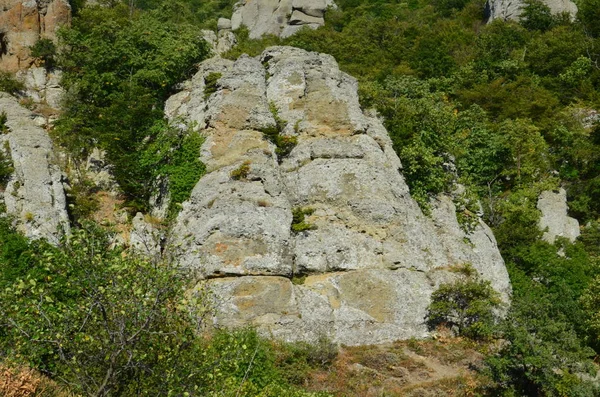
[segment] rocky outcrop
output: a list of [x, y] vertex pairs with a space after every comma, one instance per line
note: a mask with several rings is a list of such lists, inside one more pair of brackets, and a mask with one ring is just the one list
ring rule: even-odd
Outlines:
[[34, 120], [35, 116], [28, 110], [21, 106], [15, 98], [5, 93], [0, 93], [0, 112], [6, 113], [7, 117], [6, 125], [9, 129], [9, 133], [0, 137], [0, 141], [8, 143], [14, 169], [14, 173], [3, 193], [4, 201], [8, 215], [14, 216], [20, 229], [29, 237], [33, 239], [44, 238], [53, 243], [57, 243], [60, 236], [69, 231], [69, 222], [66, 206], [66, 200], [63, 188], [63, 175], [56, 163], [53, 152], [53, 145], [46, 131], [36, 125]]
[[71, 19], [71, 8], [67, 0], [0, 0], [0, 70], [12, 72], [27, 68], [33, 64], [33, 60], [30, 55], [29, 47], [33, 46], [40, 38], [56, 39], [57, 28], [65, 24], [69, 24]]
[[282, 37], [287, 37], [292, 35], [304, 27], [308, 27], [314, 29], [324, 25], [324, 15], [328, 7], [335, 7], [333, 0], [248, 0], [237, 3], [231, 21], [232, 30], [236, 30], [245, 25], [249, 30], [249, 37], [254, 39], [262, 36], [266, 34], [270, 34]]
[[55, 69], [50, 71], [43, 67], [31, 67], [31, 68], [19, 71], [17, 74], [17, 79], [23, 82], [25, 89], [22, 94], [37, 103], [45, 104], [52, 109], [60, 109], [64, 95], [64, 89], [60, 84], [62, 76], [62, 71]]
[[542, 213], [539, 223], [540, 230], [545, 231], [542, 237], [543, 240], [553, 244], [558, 236], [566, 238], [573, 243], [580, 234], [579, 224], [577, 220], [567, 215], [568, 210], [566, 192], [564, 189], [560, 188], [557, 192], [551, 191], [543, 191], [538, 200], [537, 207]]
[[[500, 19], [506, 21], [510, 20], [519, 21], [525, 2], [521, 0], [487, 0], [485, 7], [485, 14], [489, 24], [496, 19]], [[550, 8], [552, 14], [557, 15], [563, 13], [569, 14], [572, 19], [574, 19], [578, 10], [576, 4], [570, 0], [541, 0], [541, 2]]]
[[[206, 278], [218, 305], [217, 323], [227, 326], [254, 324], [262, 333], [287, 340], [314, 340], [323, 335], [335, 341], [351, 345], [383, 342], [427, 335], [424, 319], [430, 296], [440, 283], [455, 278], [454, 268], [469, 263], [507, 299], [511, 289], [507, 273], [491, 230], [481, 221], [469, 235], [458, 224], [452, 199], [441, 196], [433, 205], [432, 218], [425, 216], [411, 196], [401, 173], [401, 165], [385, 128], [376, 117], [363, 113], [359, 105], [356, 80], [340, 71], [333, 57], [288, 47], [271, 47], [258, 58], [242, 57], [235, 62], [216, 58], [203, 62], [198, 73], [184, 85], [184, 90], [167, 100], [166, 113], [175, 122], [180, 119], [195, 122], [207, 137], [200, 154], [208, 172], [195, 187], [189, 200], [185, 202], [172, 230], [169, 247], [178, 263]], [[282, 143], [294, 144], [290, 153]]]

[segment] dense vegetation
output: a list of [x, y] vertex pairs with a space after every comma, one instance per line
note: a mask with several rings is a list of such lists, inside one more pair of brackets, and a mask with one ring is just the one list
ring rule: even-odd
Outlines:
[[[404, 173], [412, 194], [426, 212], [430, 198], [441, 192], [452, 193], [456, 182], [466, 185], [466, 192], [455, 198], [461, 222], [468, 229], [481, 201], [486, 222], [492, 226], [509, 269], [514, 290], [513, 303], [506, 318], [492, 332], [507, 342], [487, 360], [486, 372], [492, 382], [484, 391], [493, 395], [596, 395], [591, 384], [582, 380], [598, 350], [598, 328], [599, 232], [597, 219], [600, 215], [600, 124], [597, 119], [584, 122], [600, 105], [600, 34], [597, 30], [598, 4], [593, 1], [580, 1], [580, 13], [575, 21], [563, 15], [553, 16], [547, 6], [534, 0], [526, 2], [522, 23], [498, 21], [483, 24], [483, 1], [378, 1], [340, 0], [338, 10], [329, 12], [324, 29], [306, 30], [284, 41], [271, 37], [258, 41], [242, 36], [242, 43], [229, 54], [232, 58], [243, 52], [257, 54], [265, 45], [286, 44], [334, 55], [342, 68], [359, 80], [363, 105], [376, 108], [382, 116], [404, 166]], [[448, 323], [469, 334], [469, 323], [489, 328], [480, 310], [487, 314], [493, 301], [482, 283], [467, 281], [440, 287], [430, 311], [430, 323]], [[541, 190], [567, 188], [571, 212], [584, 226], [582, 237], [574, 244], [560, 240], [553, 245], [540, 241], [536, 203]], [[456, 313], [476, 313], [461, 325]]]
[[307, 368], [327, 366], [336, 355], [328, 343], [313, 347], [308, 345], [276, 345], [259, 338], [254, 331], [218, 332], [206, 339], [197, 335], [211, 315], [210, 297], [201, 288], [192, 293], [184, 293], [193, 280], [167, 263], [133, 256], [114, 244], [114, 236], [89, 223], [77, 230], [57, 248], [42, 242], [31, 242], [14, 231], [6, 219], [1, 219], [0, 227], [0, 355], [17, 364], [26, 364], [70, 386], [71, 391], [87, 396], [131, 396], [136, 395], [217, 396], [249, 395], [272, 396], [316, 396], [322, 394], [301, 392], [292, 383], [302, 383]]
[[[481, 371], [490, 380], [479, 391], [487, 395], [590, 396], [599, 394], [587, 377], [595, 372], [591, 361], [600, 351], [600, 123], [591, 110], [600, 109], [600, 5], [597, 0], [581, 0], [577, 19], [551, 15], [548, 8], [536, 0], [528, 0], [521, 23], [498, 21], [484, 25], [482, 0], [337, 0], [338, 10], [329, 10], [324, 28], [307, 30], [285, 40], [272, 37], [250, 41], [245, 31], [238, 32], [239, 45], [227, 55], [234, 58], [244, 52], [255, 56], [268, 45], [285, 44], [334, 55], [342, 69], [359, 79], [362, 104], [379, 110], [404, 166], [404, 175], [416, 200], [426, 212], [431, 198], [440, 193], [452, 193], [459, 182], [467, 188], [455, 199], [462, 224], [468, 231], [482, 203], [484, 218], [493, 228], [510, 273], [514, 299], [504, 321], [493, 321], [497, 299], [486, 283], [467, 278], [439, 289], [430, 308], [430, 325], [448, 324], [467, 337], [500, 341], [489, 354]], [[216, 334], [211, 340], [199, 340], [191, 335], [203, 313], [190, 313], [178, 299], [184, 280], [166, 264], [130, 257], [120, 249], [106, 249], [109, 242], [105, 233], [87, 225], [60, 248], [27, 242], [4, 223], [0, 225], [0, 352], [65, 381], [81, 393], [123, 395], [163, 392], [202, 394], [294, 395], [289, 383], [300, 384], [316, 353], [305, 347], [291, 347], [277, 359], [273, 347], [250, 332]], [[68, 93], [64, 114], [54, 130], [57, 138], [76, 158], [83, 159], [94, 146], [105, 150], [129, 205], [143, 209], [158, 180], [166, 177], [173, 193], [172, 215], [205, 170], [196, 155], [203, 137], [174, 129], [162, 121], [162, 105], [175, 86], [194, 71], [194, 64], [208, 56], [208, 48], [197, 38], [200, 26], [214, 26], [216, 16], [229, 15], [232, 1], [146, 1], [122, 3], [110, 0], [109, 7], [82, 8], [72, 1], [77, 14], [72, 27], [63, 31], [58, 57], [43, 43], [36, 47], [38, 55], [63, 67]], [[558, 239], [554, 245], [541, 241], [536, 203], [541, 190], [567, 188], [571, 212], [584, 226], [576, 243]], [[0, 75], [0, 89], [13, 92], [20, 88], [9, 76]], [[299, 231], [313, 226], [304, 223], [305, 209], [296, 209], [293, 220]], [[264, 131], [267, 138], [278, 140], [277, 131]], [[163, 311], [144, 302], [162, 302]], [[234, 177], [245, 178], [243, 165]], [[152, 330], [136, 334], [141, 325]], [[112, 317], [102, 317], [108, 306]]]

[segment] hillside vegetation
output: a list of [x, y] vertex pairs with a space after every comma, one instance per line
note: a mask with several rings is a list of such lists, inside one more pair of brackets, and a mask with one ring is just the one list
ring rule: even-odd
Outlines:
[[[498, 299], [484, 285], [466, 275], [462, 282], [440, 291], [438, 302], [464, 300], [461, 308], [432, 305], [437, 324], [452, 324], [458, 310], [466, 311], [453, 330], [471, 339], [469, 354], [479, 357], [463, 387], [440, 388], [449, 395], [564, 396], [593, 396], [599, 393], [594, 364], [600, 349], [600, 120], [585, 118], [600, 110], [600, 5], [597, 0], [582, 0], [577, 20], [551, 15], [548, 8], [535, 0], [528, 0], [523, 21], [483, 23], [484, 4], [479, 0], [418, 0], [396, 1], [338, 0], [339, 9], [328, 11], [324, 28], [303, 31], [288, 39], [249, 40], [246, 30], [237, 32], [240, 43], [225, 56], [235, 59], [244, 52], [255, 56], [269, 45], [284, 44], [333, 55], [342, 69], [359, 80], [362, 105], [379, 111], [402, 162], [411, 193], [426, 214], [431, 196], [454, 192], [458, 183], [466, 188], [455, 200], [465, 229], [480, 213], [494, 231], [511, 277], [514, 300], [503, 321], [494, 321]], [[188, 296], [182, 293], [190, 281], [165, 260], [140, 258], [115, 244], [110, 234], [85, 221], [95, 207], [93, 191], [77, 185], [72, 214], [79, 227], [59, 248], [22, 238], [4, 219], [0, 225], [0, 355], [8, 368], [29, 367], [64, 385], [77, 395], [104, 396], [164, 395], [275, 396], [347, 395], [334, 387], [348, 388], [348, 395], [370, 395], [344, 375], [347, 356], [382, 373], [407, 358], [393, 346], [391, 364], [371, 361], [390, 355], [349, 349], [336, 362], [336, 349], [325, 341], [319, 346], [277, 344], [260, 339], [253, 331], [219, 332], [207, 339], [196, 336], [211, 312], [209, 295]], [[63, 114], [52, 131], [57, 141], [80, 163], [95, 146], [104, 149], [129, 208], [144, 210], [159, 178], [167, 177], [174, 198], [169, 212], [173, 217], [205, 169], [195, 156], [204, 138], [167, 126], [161, 111], [165, 100], [210, 52], [199, 36], [200, 27], [215, 27], [216, 16], [230, 16], [232, 1], [154, 1], [112, 2], [106, 7], [83, 8], [75, 1], [73, 27], [63, 30], [55, 62], [63, 71], [67, 96]], [[541, 240], [536, 203], [541, 191], [566, 188], [571, 212], [583, 226], [581, 236], [574, 244], [559, 238], [553, 245]], [[400, 387], [396, 393], [375, 395], [407, 395]]]

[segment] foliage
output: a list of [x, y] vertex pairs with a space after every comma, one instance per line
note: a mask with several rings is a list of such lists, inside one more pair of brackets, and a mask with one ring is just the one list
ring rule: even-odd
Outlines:
[[141, 146], [138, 163], [140, 167], [139, 173], [148, 176], [147, 184], [143, 187], [146, 192], [156, 188], [156, 181], [163, 177], [167, 177], [170, 194], [169, 213], [170, 218], [175, 216], [181, 203], [188, 199], [193, 188], [206, 171], [205, 166], [199, 159], [201, 146], [204, 141], [204, 137], [190, 126], [185, 130], [181, 130], [160, 119], [148, 132], [149, 136]]
[[291, 230], [296, 233], [299, 233], [305, 231], [312, 230], [316, 229], [316, 225], [311, 224], [305, 220], [306, 216], [309, 216], [313, 214], [315, 210], [311, 208], [305, 208], [297, 207], [292, 209], [292, 217]]
[[7, 121], [8, 121], [6, 112], [2, 111], [4, 112], [0, 112], [0, 134], [6, 134], [10, 131], [8, 126], [6, 125]]
[[492, 335], [495, 318], [494, 312], [499, 309], [501, 302], [497, 292], [492, 288], [490, 282], [477, 279], [473, 270], [467, 268], [466, 275], [451, 283], [441, 284], [431, 297], [431, 302], [428, 308], [427, 319], [427, 324], [430, 329], [435, 329], [439, 326], [444, 325], [454, 330], [459, 335], [475, 339], [486, 339]]
[[45, 38], [41, 38], [30, 48], [32, 57], [39, 59], [43, 62], [43, 64], [46, 69], [50, 69], [54, 67], [57, 48], [53, 41], [49, 39]]
[[185, 291], [187, 276], [167, 263], [150, 261], [135, 256], [114, 244], [112, 236], [90, 224], [78, 229], [59, 248], [40, 242], [32, 243], [13, 231], [6, 219], [1, 219], [0, 227], [0, 353], [18, 362], [29, 365], [68, 385], [72, 391], [90, 396], [121, 395], [188, 395], [192, 396], [223, 395], [276, 396], [279, 391], [287, 395], [312, 396], [288, 385], [277, 365], [273, 346], [250, 329], [231, 332], [217, 331], [207, 338], [198, 336], [205, 316], [210, 314], [209, 295], [202, 287], [194, 293]]
[[206, 100], [214, 93], [217, 91], [218, 85], [217, 86], [218, 80], [223, 76], [221, 75], [223, 74], [214, 72], [208, 74], [205, 79], [204, 98]]
[[250, 171], [250, 166], [251, 162], [249, 161], [245, 161], [237, 168], [230, 173], [231, 178], [235, 180], [243, 180], [247, 179], [249, 171]]
[[[162, 129], [151, 129], [162, 117], [162, 103], [172, 91], [174, 85], [189, 76], [193, 71], [193, 65], [207, 56], [208, 48], [204, 42], [197, 40], [198, 29], [188, 24], [177, 24], [166, 19], [157, 11], [132, 13], [123, 4], [112, 7], [92, 7], [83, 9], [70, 28], [62, 31], [61, 40], [64, 49], [59, 60], [59, 65], [64, 71], [64, 83], [68, 91], [64, 114], [57, 124], [54, 132], [60, 143], [76, 156], [85, 155], [93, 147], [98, 146], [106, 151], [108, 160], [115, 166], [115, 178], [133, 206], [143, 207], [151, 191], [146, 167], [140, 165], [140, 154], [149, 131], [156, 132]], [[150, 136], [150, 140], [155, 140], [157, 136]]]
[[5, 142], [5, 148], [0, 148], [0, 189], [5, 189], [7, 184], [9, 180], [12, 176], [14, 172], [13, 164], [8, 145], [8, 142]]
[[494, 382], [489, 394], [498, 395], [593, 396], [598, 392], [597, 387], [581, 378], [582, 373], [595, 373], [590, 357], [594, 355], [591, 349], [583, 346], [572, 326], [559, 311], [554, 308], [552, 298], [545, 294], [543, 286], [521, 274], [513, 272], [512, 279], [520, 292], [515, 297], [507, 317], [500, 327], [502, 338], [506, 341], [497, 353], [486, 358], [487, 372]]
[[264, 137], [276, 146], [275, 153], [279, 162], [289, 155], [293, 149], [297, 144], [297, 136], [282, 135], [283, 131], [287, 124], [287, 121], [280, 118], [275, 104], [272, 102], [268, 105], [275, 121], [275, 125], [266, 127], [262, 129]]
[[549, 7], [539, 0], [526, 0], [524, 4], [520, 18], [522, 18], [520, 22], [527, 30], [536, 30], [545, 31], [550, 29], [555, 23], [555, 19]]
[[324, 337], [321, 337], [316, 344], [312, 344], [300, 342], [284, 344], [277, 349], [276, 363], [288, 383], [301, 386], [310, 372], [316, 369], [327, 370], [335, 360], [338, 354], [338, 347]]
[[23, 90], [24, 86], [22, 82], [17, 81], [11, 73], [3, 71], [0, 71], [0, 91], [5, 92], [12, 94], [16, 94]]

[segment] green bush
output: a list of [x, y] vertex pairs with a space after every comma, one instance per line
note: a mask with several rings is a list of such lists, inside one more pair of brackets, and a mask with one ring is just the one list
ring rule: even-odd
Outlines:
[[222, 76], [222, 75], [223, 74], [214, 72], [208, 74], [205, 79], [204, 95], [204, 99], [207, 100], [212, 94], [216, 92], [218, 87], [217, 85], [218, 81]]
[[0, 71], [0, 91], [5, 92], [12, 94], [16, 94], [24, 89], [24, 85], [20, 82], [15, 79], [13, 75], [7, 72]]
[[473, 274], [474, 272], [469, 269], [464, 277], [452, 283], [441, 284], [437, 290], [432, 294], [427, 316], [427, 326], [433, 330], [440, 326], [446, 326], [453, 330], [459, 335], [475, 339], [486, 339], [492, 336], [495, 322], [495, 313], [500, 308], [501, 302], [498, 294], [491, 286], [489, 281], [478, 280]]
[[[195, 70], [194, 65], [206, 57], [209, 51], [205, 41], [198, 40], [199, 28], [186, 23], [176, 23], [158, 10], [143, 12], [131, 10], [122, 4], [112, 7], [93, 7], [82, 9], [70, 28], [61, 30], [62, 50], [58, 64], [64, 71], [63, 83], [68, 92], [63, 116], [56, 124], [54, 134], [58, 141], [75, 156], [84, 157], [94, 146], [106, 150], [108, 160], [114, 167], [114, 174], [131, 207], [144, 209], [151, 193], [154, 180], [140, 157], [145, 150], [148, 140], [153, 142], [161, 138], [151, 134], [160, 132], [164, 129], [153, 127], [163, 119], [162, 106], [167, 97], [174, 92], [174, 86], [192, 74]], [[187, 186], [197, 173], [195, 165], [191, 165], [194, 175], [186, 175], [182, 169], [174, 171], [176, 182]]]
[[30, 48], [32, 57], [42, 60], [43, 64], [46, 69], [50, 69], [54, 67], [57, 49], [56, 46], [52, 40], [45, 38], [41, 38]]
[[5, 143], [6, 148], [0, 148], [0, 187], [2, 190], [6, 188], [7, 183], [14, 173], [14, 169], [13, 164], [8, 145], [8, 142]]
[[291, 229], [294, 233], [298, 233], [310, 230], [316, 229], [316, 225], [311, 224], [305, 221], [306, 216], [310, 216], [314, 213], [314, 209], [297, 207], [292, 209], [292, 218]]

